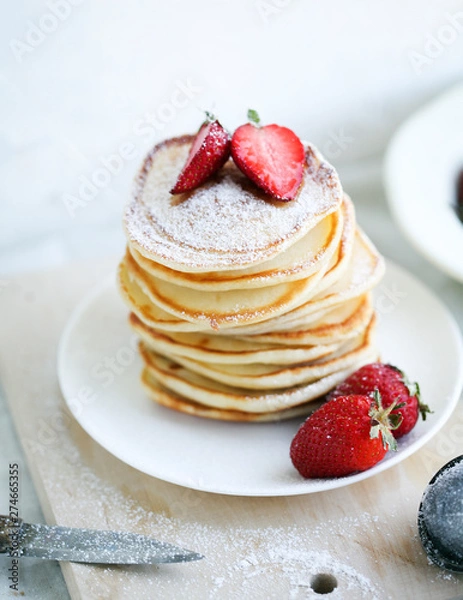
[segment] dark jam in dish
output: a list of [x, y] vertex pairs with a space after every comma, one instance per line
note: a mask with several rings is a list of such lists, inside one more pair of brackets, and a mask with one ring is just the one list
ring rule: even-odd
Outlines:
[[457, 176], [456, 185], [456, 201], [455, 208], [457, 215], [463, 224], [463, 169], [461, 169]]

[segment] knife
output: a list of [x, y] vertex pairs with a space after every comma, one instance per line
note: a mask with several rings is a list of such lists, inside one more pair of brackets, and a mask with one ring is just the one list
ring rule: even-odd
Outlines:
[[20, 519], [13, 519], [0, 515], [0, 553], [7, 553], [13, 557], [35, 557], [52, 560], [86, 563], [121, 564], [143, 564], [187, 562], [202, 559], [202, 555], [143, 535], [127, 532], [74, 528], [25, 523]]

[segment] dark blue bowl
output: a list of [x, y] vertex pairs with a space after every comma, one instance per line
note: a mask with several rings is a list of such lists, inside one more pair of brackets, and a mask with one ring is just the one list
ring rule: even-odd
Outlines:
[[430, 560], [440, 567], [449, 570], [457, 572], [463, 572], [463, 455], [453, 459], [440, 469], [429, 483], [423, 495], [418, 514], [418, 529], [423, 546]]

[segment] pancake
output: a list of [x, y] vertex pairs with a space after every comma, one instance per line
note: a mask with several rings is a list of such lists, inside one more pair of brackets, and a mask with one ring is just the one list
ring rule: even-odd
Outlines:
[[141, 345], [141, 353], [146, 368], [150, 374], [161, 386], [186, 399], [208, 406], [221, 409], [253, 413], [265, 413], [278, 411], [301, 405], [310, 401], [320, 398], [342, 381], [354, 370], [367, 362], [376, 361], [377, 354], [373, 351], [369, 354], [365, 354], [359, 362], [349, 368], [329, 375], [314, 382], [299, 386], [267, 391], [262, 391], [230, 386], [216, 382], [191, 371], [166, 358], [148, 351]]
[[331, 287], [343, 277], [346, 272], [351, 261], [357, 232], [356, 228], [354, 207], [349, 197], [345, 194], [342, 208], [344, 216], [343, 222], [344, 226], [337, 251], [317, 288], [317, 293], [320, 294], [325, 290]]
[[[234, 288], [225, 296], [207, 296], [199, 289], [194, 293], [188, 293], [189, 307], [183, 301], [185, 297], [184, 289], [153, 277], [136, 262], [131, 254], [127, 253], [119, 272], [119, 283], [124, 298], [134, 313], [149, 326], [167, 331], [204, 331], [211, 328], [227, 328], [232, 332], [244, 323], [258, 323], [271, 317], [273, 324], [278, 313], [289, 312], [293, 306], [304, 302], [305, 298], [311, 294], [320, 293], [320, 288], [325, 289], [346, 271], [352, 251], [355, 233], [355, 217], [350, 200], [346, 197], [342, 206], [344, 228], [338, 249], [332, 258], [321, 283], [322, 267], [312, 277], [299, 282], [291, 282], [284, 286], [272, 286], [263, 290], [259, 298], [254, 290], [246, 295]], [[269, 329], [266, 327], [252, 328], [245, 333], [260, 333]], [[217, 310], [223, 302], [228, 302], [222, 313]], [[263, 305], [262, 298], [264, 294], [268, 304]]]
[[[150, 328], [156, 329], [162, 332], [211, 332], [211, 328], [209, 322], [199, 323], [193, 323], [179, 319], [163, 310], [159, 307], [151, 302], [147, 296], [135, 281], [131, 280], [126, 268], [125, 261], [120, 263], [118, 271], [118, 286], [122, 298], [134, 315]], [[323, 308], [308, 315], [304, 318], [303, 322], [304, 326], [320, 321], [326, 315], [330, 314], [334, 307]], [[244, 335], [253, 334], [255, 328], [227, 329], [226, 335]], [[220, 330], [213, 333], [220, 334]]]
[[266, 344], [234, 337], [202, 333], [161, 333], [147, 326], [132, 313], [129, 318], [130, 325], [138, 334], [148, 348], [173, 359], [177, 356], [182, 356], [198, 361], [225, 364], [251, 364], [255, 363], [278, 364], [292, 364], [319, 359], [336, 351], [342, 345], [342, 341], [294, 347], [277, 344]]
[[250, 335], [271, 332], [285, 331], [289, 329], [302, 328], [312, 314], [326, 314], [327, 310], [340, 306], [346, 302], [364, 295], [372, 289], [380, 280], [384, 274], [385, 266], [384, 261], [373, 245], [361, 230], [357, 229], [352, 254], [347, 268], [340, 280], [323, 292], [317, 293], [307, 302], [298, 307], [278, 316], [271, 321], [271, 329], [268, 328], [268, 323], [240, 327], [239, 335]]
[[118, 274], [118, 283], [120, 292], [123, 299], [132, 312], [143, 322], [150, 327], [164, 331], [178, 331], [183, 332], [211, 330], [210, 323], [206, 321], [199, 323], [194, 323], [180, 319], [168, 313], [150, 301], [148, 297], [136, 282], [130, 278], [124, 259], [119, 265]]
[[[230, 364], [202, 362], [178, 355], [173, 358], [175, 362], [193, 372], [223, 384], [243, 388], [264, 390], [295, 386], [316, 381], [338, 371], [347, 369], [353, 364], [357, 364], [365, 354], [371, 354], [375, 318], [374, 317], [364, 334], [347, 342], [335, 351], [322, 358], [317, 360], [287, 365], [277, 365], [260, 363], [244, 364]], [[142, 352], [144, 357], [151, 352], [145, 345]]]
[[[129, 274], [129, 278], [148, 298], [142, 302], [146, 305], [153, 304], [180, 321], [185, 320], [198, 325], [197, 330], [204, 330], [208, 325], [215, 329], [232, 328], [246, 324], [258, 323], [285, 313], [306, 302], [309, 298], [325, 289], [342, 276], [348, 267], [353, 248], [355, 231], [352, 223], [354, 216], [351, 201], [345, 197], [342, 211], [345, 216], [342, 220], [345, 224], [336, 255], [332, 257], [329, 265], [321, 264], [316, 272], [302, 280], [290, 281], [286, 284], [270, 285], [264, 288], [245, 290], [232, 288], [219, 294], [207, 294], [208, 286], [204, 290], [192, 289], [186, 294], [181, 286], [156, 277], [144, 270], [128, 251], [124, 260], [123, 269]], [[133, 311], [143, 320], [155, 327], [164, 327], [159, 321], [167, 321], [166, 328], [184, 330], [174, 326], [171, 318], [161, 316], [154, 320], [142, 316], [136, 306], [136, 302], [132, 304]], [[273, 279], [267, 272], [266, 281], [272, 283]], [[125, 290], [130, 287], [130, 283], [125, 283]]]
[[[133, 258], [145, 272], [157, 278], [179, 286], [205, 291], [227, 291], [233, 289], [246, 289], [273, 285], [283, 282], [299, 280], [307, 277], [324, 266], [338, 249], [344, 226], [344, 216], [353, 217], [350, 207], [344, 207], [324, 218], [302, 238], [291, 246], [284, 252], [261, 264], [252, 266], [245, 269], [212, 272], [194, 273], [174, 270], [148, 259], [129, 245], [128, 249]], [[344, 205], [351, 203], [346, 197]]]
[[304, 303], [315, 293], [316, 287], [329, 265], [327, 265], [304, 279], [261, 288], [247, 290], [235, 289], [219, 292], [207, 292], [190, 288], [186, 294], [183, 287], [157, 278], [142, 270], [128, 252], [124, 260], [130, 278], [135, 282], [148, 298], [150, 303], [155, 304], [168, 313], [178, 318], [204, 326], [205, 322], [213, 329], [236, 327], [243, 324], [259, 323], [282, 314]]
[[342, 189], [336, 172], [312, 145], [306, 144], [306, 164], [303, 181], [295, 199], [286, 203], [274, 200], [260, 190], [230, 161], [210, 180], [192, 192], [173, 196], [169, 192], [184, 164], [193, 140], [193, 136], [184, 136], [165, 141], [155, 147], [145, 160], [135, 183], [133, 198], [125, 211], [124, 226], [129, 246], [148, 259], [178, 271], [195, 272], [210, 272], [247, 268], [271, 259], [286, 250], [313, 229], [323, 218], [339, 209], [342, 201]]
[[265, 344], [280, 344], [288, 346], [313, 345], [320, 345], [331, 344], [336, 341], [340, 342], [357, 336], [364, 330], [370, 321], [373, 314], [373, 305], [370, 294], [368, 293], [359, 298], [355, 298], [332, 308], [327, 309], [323, 312], [322, 316], [311, 322], [307, 319], [302, 329], [295, 328], [258, 335], [240, 337], [240, 339]]
[[323, 399], [319, 401], [315, 400], [295, 407], [278, 411], [264, 413], [248, 412], [236, 410], [229, 410], [205, 405], [183, 397], [166, 388], [159, 384], [146, 368], [142, 370], [141, 380], [142, 384], [148, 396], [157, 403], [165, 407], [193, 416], [225, 421], [248, 422], [254, 422], [259, 423], [279, 421], [285, 420], [297, 417], [306, 417], [323, 403]]

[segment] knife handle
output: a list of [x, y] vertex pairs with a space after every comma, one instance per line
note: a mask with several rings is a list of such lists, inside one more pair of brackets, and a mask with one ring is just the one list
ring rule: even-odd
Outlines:
[[15, 545], [13, 542], [13, 537], [16, 533], [17, 538], [15, 539], [19, 540], [19, 534], [21, 527], [22, 519], [12, 519], [9, 517], [0, 515], [0, 553], [5, 553], [10, 552]]

